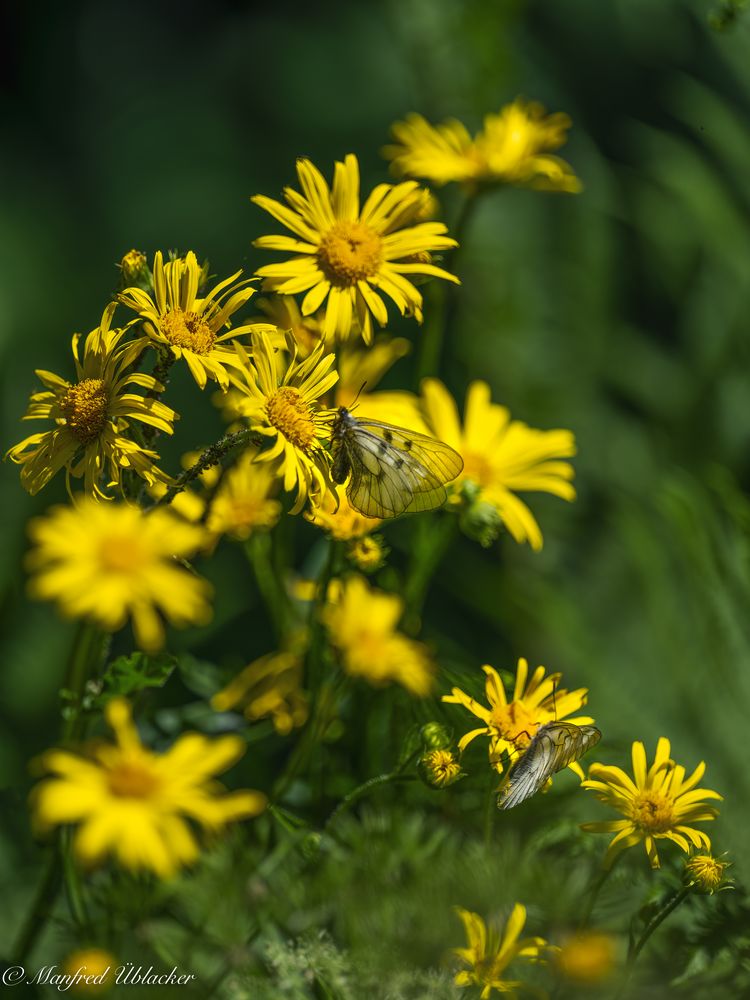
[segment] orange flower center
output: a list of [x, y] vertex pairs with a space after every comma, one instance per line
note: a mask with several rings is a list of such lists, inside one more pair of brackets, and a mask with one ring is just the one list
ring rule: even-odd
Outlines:
[[98, 436], [104, 428], [107, 419], [108, 397], [104, 382], [100, 379], [89, 378], [69, 387], [62, 400], [61, 408], [69, 428], [82, 444], [87, 444]]
[[501, 737], [520, 748], [526, 747], [535, 734], [541, 723], [539, 719], [531, 714], [522, 701], [513, 701], [507, 705], [500, 704], [493, 706], [492, 711], [491, 724], [496, 727]]
[[151, 797], [159, 785], [158, 779], [154, 773], [141, 763], [131, 761], [127, 762], [123, 761], [115, 766], [108, 774], [108, 787], [111, 794], [119, 798], [128, 798], [143, 799]]
[[98, 551], [100, 567], [106, 573], [132, 573], [145, 565], [144, 553], [137, 541], [132, 535], [124, 536], [112, 535], [101, 539]]
[[315, 427], [310, 406], [306, 403], [297, 389], [288, 386], [284, 386], [268, 397], [265, 406], [266, 414], [270, 423], [292, 444], [304, 451], [309, 450], [316, 438]]
[[382, 259], [382, 242], [378, 234], [369, 227], [359, 222], [339, 221], [322, 238], [318, 252], [318, 262], [331, 283], [339, 287], [349, 287], [378, 273]]
[[673, 828], [676, 824], [673, 800], [655, 789], [645, 789], [634, 798], [631, 808], [631, 817], [634, 823], [642, 830], [650, 834], [661, 833]]
[[200, 314], [193, 312], [185, 312], [179, 308], [174, 308], [161, 319], [161, 331], [170, 344], [203, 356], [209, 354], [213, 348], [216, 340], [215, 335]]

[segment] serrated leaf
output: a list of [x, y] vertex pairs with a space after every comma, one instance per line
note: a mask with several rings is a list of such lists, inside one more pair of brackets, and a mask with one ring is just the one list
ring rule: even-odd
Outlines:
[[118, 657], [107, 666], [101, 682], [103, 688], [94, 701], [93, 706], [98, 707], [115, 695], [129, 696], [147, 688], [162, 688], [176, 667], [176, 657], [165, 653], [151, 656], [141, 652], [136, 652], [127, 656]]

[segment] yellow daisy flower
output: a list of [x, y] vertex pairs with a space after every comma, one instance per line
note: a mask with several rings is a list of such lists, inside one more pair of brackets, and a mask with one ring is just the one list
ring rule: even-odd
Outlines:
[[216, 711], [226, 711], [242, 705], [245, 716], [251, 723], [270, 716], [279, 735], [288, 735], [293, 729], [304, 725], [308, 715], [307, 697], [302, 688], [302, 662], [297, 654], [290, 652], [276, 652], [261, 657], [252, 662], [221, 690], [212, 697], [211, 704]]
[[278, 483], [274, 470], [267, 463], [259, 461], [257, 451], [249, 448], [241, 455], [236, 463], [224, 473], [215, 495], [211, 501], [206, 526], [211, 535], [225, 534], [236, 540], [246, 540], [255, 530], [272, 528], [280, 517], [282, 506], [272, 495]]
[[[456, 687], [452, 688], [451, 694], [442, 696], [442, 702], [461, 705], [482, 721], [484, 726], [468, 731], [458, 740], [458, 748], [462, 753], [477, 736], [489, 736], [489, 762], [500, 773], [504, 772], [503, 757], [525, 749], [540, 727], [549, 722], [563, 720], [578, 725], [592, 724], [594, 720], [587, 716], [566, 717], [586, 705], [588, 691], [584, 688], [569, 691], [560, 687], [561, 673], [545, 675], [545, 666], [538, 666], [529, 679], [528, 660], [519, 657], [513, 696], [508, 702], [502, 680], [493, 666], [485, 665], [482, 669], [486, 675], [485, 690], [488, 706], [484, 706]], [[583, 780], [584, 774], [578, 762], [572, 762], [568, 767]]]
[[62, 962], [62, 974], [71, 977], [72, 984], [70, 988], [72, 995], [99, 995], [108, 993], [114, 984], [118, 962], [117, 958], [111, 953], [99, 948], [83, 948], [68, 954]]
[[108, 486], [121, 486], [123, 469], [131, 469], [152, 486], [155, 481], [170, 482], [170, 478], [155, 466], [156, 453], [145, 449], [125, 435], [131, 421], [135, 420], [172, 435], [177, 413], [157, 400], [127, 391], [127, 386], [137, 386], [148, 391], [160, 391], [162, 387], [152, 376], [127, 371], [140, 349], [136, 343], [121, 343], [126, 330], [109, 328], [116, 304], [111, 303], [104, 311], [100, 325], [89, 333], [84, 342], [82, 361], [79, 352], [80, 334], [73, 335], [72, 346], [77, 380], [72, 383], [49, 371], [37, 369], [36, 373], [46, 390], [32, 394], [24, 420], [47, 419], [56, 422], [53, 429], [31, 435], [10, 449], [5, 457], [22, 466], [21, 483], [32, 496], [42, 489], [56, 473], [65, 468], [70, 493], [70, 477], [83, 478], [86, 495], [104, 497], [102, 477], [106, 477]]
[[422, 297], [409, 276], [432, 276], [458, 283], [458, 278], [419, 256], [454, 247], [456, 242], [444, 234], [448, 231], [442, 222], [416, 221], [424, 206], [424, 193], [415, 182], [377, 185], [360, 209], [360, 178], [357, 157], [349, 153], [343, 163], [337, 161], [332, 190], [318, 169], [307, 159], [297, 160], [297, 171], [302, 194], [289, 187], [283, 190], [288, 206], [260, 194], [251, 199], [289, 229], [294, 235], [263, 236], [254, 242], [255, 247], [295, 254], [290, 260], [260, 268], [257, 274], [265, 279], [264, 287], [282, 294], [306, 293], [301, 308], [303, 316], [311, 315], [326, 301], [323, 336], [346, 340], [356, 319], [365, 343], [372, 341], [372, 316], [383, 327], [387, 322], [387, 311], [381, 292], [392, 300], [402, 315], [409, 313], [422, 323]]
[[718, 815], [718, 808], [706, 804], [705, 799], [723, 799], [720, 794], [709, 789], [695, 788], [705, 772], [705, 763], [701, 762], [686, 781], [684, 768], [670, 759], [670, 740], [660, 736], [653, 764], [648, 769], [644, 744], [638, 740], [632, 744], [633, 779], [619, 767], [596, 763], [590, 766], [588, 779], [581, 786], [593, 791], [598, 799], [622, 814], [625, 819], [583, 824], [582, 829], [591, 832], [614, 832], [615, 836], [610, 843], [605, 859], [605, 867], [609, 868], [622, 851], [643, 841], [652, 868], [659, 868], [656, 839], [669, 839], [688, 854], [692, 847], [710, 852], [711, 845], [709, 836], [687, 824], [712, 820]]
[[58, 506], [30, 522], [29, 530], [34, 546], [26, 560], [33, 577], [29, 586], [33, 597], [55, 601], [66, 617], [91, 619], [107, 632], [117, 632], [131, 617], [138, 647], [150, 653], [160, 648], [165, 640], [161, 615], [177, 627], [206, 623], [210, 619], [209, 584], [181, 567], [175, 559], [190, 557], [205, 541], [205, 532], [162, 507], [145, 514], [135, 506], [114, 503], [104, 504], [84, 498], [75, 507]]
[[581, 190], [581, 184], [569, 164], [550, 153], [564, 144], [572, 120], [564, 113], [546, 114], [541, 104], [519, 99], [501, 109], [499, 113], [486, 115], [483, 129], [473, 139], [462, 123], [453, 119], [432, 126], [420, 114], [411, 114], [393, 126], [392, 131], [396, 144], [385, 147], [383, 153], [392, 163], [393, 169], [400, 175], [426, 179], [438, 185], [454, 181], [472, 186], [501, 183], [547, 190], [575, 193]]
[[361, 576], [351, 576], [332, 587], [322, 617], [332, 644], [339, 652], [342, 667], [348, 674], [365, 678], [369, 683], [378, 686], [395, 681], [417, 696], [422, 697], [430, 693], [433, 685], [435, 666], [424, 645], [408, 638], [396, 630], [405, 605], [400, 597], [372, 589]]
[[273, 462], [287, 492], [296, 489], [297, 495], [292, 513], [299, 513], [308, 496], [314, 498], [331, 484], [328, 474], [329, 456], [322, 443], [330, 439], [330, 411], [319, 407], [318, 401], [337, 382], [338, 374], [333, 368], [336, 359], [334, 354], [325, 355], [322, 343], [303, 361], [298, 363], [295, 343], [291, 335], [287, 335], [288, 361], [274, 350], [270, 339], [264, 332], [252, 336], [252, 363], [240, 345], [235, 345], [243, 366], [232, 377], [232, 383], [244, 398], [235, 401], [235, 412], [246, 418], [251, 429], [269, 439], [270, 448], [258, 454], [257, 461]]
[[582, 931], [564, 939], [555, 960], [557, 970], [563, 978], [572, 983], [590, 987], [604, 983], [612, 977], [617, 965], [617, 943], [613, 935], [600, 931]]
[[[512, 419], [507, 408], [491, 402], [489, 385], [482, 381], [474, 381], [468, 388], [462, 429], [456, 403], [440, 380], [430, 378], [422, 381], [423, 403], [427, 421], [433, 434], [460, 453], [464, 461], [464, 468], [455, 485], [468, 484], [463, 496], [470, 496], [472, 509], [467, 513], [482, 518], [482, 507], [488, 507], [500, 520], [518, 543], [528, 541], [533, 549], [540, 550], [543, 544], [542, 533], [528, 506], [516, 495], [516, 491], [542, 491], [570, 501], [577, 495], [571, 482], [575, 470], [565, 459], [576, 454], [574, 434], [568, 430], [540, 431]], [[461, 503], [459, 491], [454, 488], [453, 503]]]
[[274, 346], [285, 348], [284, 332], [290, 331], [294, 338], [300, 357], [305, 358], [324, 339], [322, 328], [322, 316], [318, 314], [303, 316], [296, 300], [293, 295], [273, 295], [256, 300], [257, 307], [261, 310], [264, 320], [273, 324], [279, 331], [278, 342], [274, 342]]
[[247, 749], [242, 739], [230, 734], [213, 740], [197, 733], [184, 733], [168, 751], [157, 755], [142, 745], [127, 702], [119, 697], [108, 703], [104, 714], [117, 742], [99, 742], [81, 754], [59, 749], [49, 750], [40, 761], [50, 775], [31, 792], [35, 823], [41, 831], [63, 824], [77, 826], [72, 845], [77, 858], [87, 866], [100, 864], [111, 853], [122, 867], [135, 871], [151, 871], [161, 878], [173, 876], [181, 867], [194, 863], [200, 854], [192, 825], [197, 825], [212, 833], [219, 831], [229, 822], [258, 815], [265, 807], [266, 797], [258, 791], [226, 792], [213, 776], [230, 768]]
[[324, 494], [319, 504], [311, 508], [304, 516], [313, 524], [319, 527], [337, 541], [349, 541], [361, 538], [369, 534], [382, 524], [382, 519], [364, 516], [350, 505], [343, 485], [335, 485]]
[[726, 870], [732, 864], [708, 853], [697, 853], [689, 857], [684, 866], [683, 879], [684, 883], [698, 892], [712, 895], [717, 891], [733, 888], [732, 880], [725, 877]]
[[117, 300], [140, 316], [147, 337], [137, 342], [142, 346], [150, 341], [174, 359], [183, 358], [199, 387], [204, 388], [208, 379], [213, 379], [225, 390], [229, 383], [227, 368], [236, 368], [240, 362], [229, 340], [254, 330], [272, 330], [271, 324], [248, 324], [229, 329], [231, 317], [248, 301], [255, 291], [249, 284], [250, 279], [239, 281], [241, 271], [222, 281], [202, 297], [198, 295], [201, 282], [201, 269], [193, 252], [164, 264], [161, 251], [155, 254], [153, 270], [154, 296], [134, 285], [120, 293]]
[[454, 981], [457, 986], [476, 986], [481, 988], [480, 1000], [487, 1000], [495, 989], [513, 1000], [517, 997], [517, 991], [527, 990], [538, 995], [539, 991], [517, 980], [506, 979], [504, 974], [510, 963], [517, 959], [538, 963], [546, 961], [546, 953], [555, 951], [542, 937], [529, 937], [518, 940], [526, 921], [526, 908], [517, 902], [502, 930], [487, 925], [478, 914], [456, 907], [456, 912], [463, 924], [467, 939], [467, 947], [452, 950], [468, 968], [460, 971], [455, 975]]

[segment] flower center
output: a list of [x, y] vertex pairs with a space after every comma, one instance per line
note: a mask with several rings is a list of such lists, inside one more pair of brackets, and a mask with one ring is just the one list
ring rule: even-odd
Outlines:
[[488, 457], [481, 454], [464, 451], [463, 454], [464, 461], [463, 478], [470, 480], [475, 483], [480, 487], [486, 487], [492, 482], [492, 469]]
[[108, 787], [112, 795], [121, 798], [127, 798], [144, 799], [152, 796], [159, 783], [156, 775], [141, 764], [133, 762], [122, 762], [115, 766], [108, 774]]
[[283, 436], [294, 445], [304, 451], [310, 448], [316, 437], [311, 408], [302, 398], [298, 390], [292, 387], [284, 386], [267, 398], [265, 409], [269, 422], [280, 431]]
[[87, 444], [100, 434], [106, 423], [108, 400], [105, 384], [102, 380], [89, 378], [69, 387], [61, 403], [61, 408], [69, 428], [82, 444]]
[[100, 540], [98, 552], [101, 571], [112, 573], [124, 573], [129, 574], [143, 567], [145, 561], [143, 551], [132, 535], [124, 536], [111, 535]]
[[631, 807], [631, 817], [635, 824], [649, 834], [660, 833], [673, 828], [675, 824], [674, 807], [673, 801], [662, 793], [653, 789], [646, 789], [636, 796]]
[[502, 738], [512, 743], [517, 747], [526, 747], [541, 724], [539, 719], [534, 717], [521, 701], [514, 701], [507, 705], [495, 705], [492, 711], [492, 724], [497, 727]]
[[161, 331], [170, 343], [174, 346], [189, 350], [200, 355], [208, 355], [215, 344], [215, 336], [209, 326], [201, 316], [194, 312], [185, 312], [179, 308], [174, 308], [161, 319]]
[[318, 261], [327, 278], [335, 285], [341, 287], [348, 287], [377, 273], [380, 266], [382, 255], [382, 242], [377, 233], [361, 222], [339, 221], [322, 238], [318, 252]]

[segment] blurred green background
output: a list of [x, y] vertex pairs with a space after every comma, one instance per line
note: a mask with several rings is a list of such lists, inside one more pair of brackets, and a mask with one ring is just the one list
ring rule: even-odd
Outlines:
[[[379, 153], [392, 121], [415, 109], [434, 121], [452, 115], [476, 129], [484, 114], [522, 94], [573, 117], [570, 141], [562, 151], [585, 183], [584, 193], [572, 198], [511, 189], [487, 196], [466, 238], [457, 329], [440, 375], [460, 398], [469, 379], [483, 377], [516, 417], [539, 428], [570, 427], [578, 436], [577, 503], [531, 497], [546, 540], [540, 555], [505, 538], [489, 551], [463, 539], [446, 573], [438, 573], [425, 610], [423, 636], [450, 660], [512, 668], [518, 655], [562, 671], [568, 685], [590, 687], [590, 708], [604, 734], [596, 759], [623, 764], [631, 741], [671, 737], [674, 757], [689, 768], [707, 760], [706, 785], [726, 795], [715, 846], [732, 852], [740, 879], [747, 863], [750, 798], [746, 738], [750, 705], [750, 339], [750, 96], [750, 17], [722, 33], [709, 26], [713, 0], [512, 0], [374, 0], [368, 3], [93, 2], [19, 6], [7, 15], [13, 57], [3, 66], [0, 245], [0, 365], [3, 451], [36, 427], [19, 423], [38, 367], [70, 374], [70, 334], [94, 327], [118, 279], [115, 264], [128, 249], [194, 249], [220, 276], [270, 260], [251, 248], [252, 238], [274, 229], [248, 199], [257, 192], [275, 195], [294, 178], [294, 157], [307, 154], [330, 176], [333, 160], [355, 151], [363, 167], [363, 189], [388, 177]], [[26, 519], [65, 496], [61, 480], [33, 500], [22, 491], [14, 465], [0, 466], [2, 626], [0, 657], [0, 784], [4, 809], [0, 872], [35, 870], [25, 808], [27, 760], [56, 738], [58, 691], [73, 630], [48, 607], [27, 602], [21, 565]], [[175, 639], [201, 657], [236, 662], [268, 650], [268, 636], [246, 625], [258, 602], [240, 559], [222, 548], [209, 575], [220, 582], [215, 626]], [[176, 378], [182, 450], [216, 439], [221, 427], [210, 402]], [[390, 385], [411, 385], [413, 363], [407, 358], [393, 371]], [[587, 800], [580, 816], [601, 815]], [[409, 323], [392, 329], [418, 339]], [[179, 450], [164, 448], [173, 467]]]

